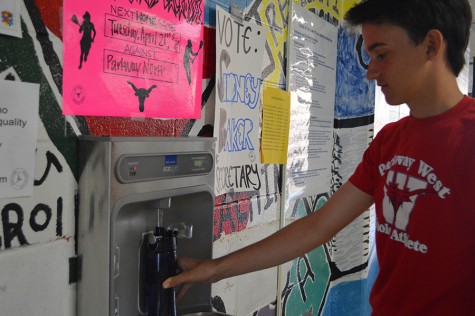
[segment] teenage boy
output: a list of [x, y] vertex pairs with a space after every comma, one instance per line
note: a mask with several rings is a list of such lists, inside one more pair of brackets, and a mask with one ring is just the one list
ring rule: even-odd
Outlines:
[[371, 292], [370, 301], [374, 315], [466, 315], [475, 311], [475, 199], [472, 195], [475, 191], [475, 102], [459, 90], [456, 79], [465, 63], [464, 56], [468, 43], [471, 20], [471, 9], [467, 0], [367, 0], [353, 7], [344, 17], [351, 26], [361, 26], [365, 49], [371, 58], [367, 71], [367, 78], [377, 82], [390, 105], [408, 104], [411, 114], [397, 122], [389, 124], [380, 131], [364, 154], [362, 161], [347, 183], [338, 190], [320, 210], [296, 221], [267, 238], [231, 254], [214, 260], [204, 261], [180, 259], [184, 272], [164, 282], [165, 288], [184, 284], [183, 291], [195, 282], [213, 282], [229, 277], [278, 265], [302, 255], [327, 241], [374, 203], [376, 210], [376, 245], [380, 271]]

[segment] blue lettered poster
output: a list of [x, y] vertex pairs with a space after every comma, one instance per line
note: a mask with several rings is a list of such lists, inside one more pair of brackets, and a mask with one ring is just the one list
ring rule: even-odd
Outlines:
[[259, 139], [260, 135], [260, 118], [262, 99], [262, 68], [267, 30], [254, 23], [236, 20], [222, 9], [217, 7], [216, 12], [216, 102], [214, 135], [217, 139], [216, 154], [216, 168], [215, 191], [216, 196], [226, 193], [260, 190], [261, 182], [259, 173], [260, 147]]

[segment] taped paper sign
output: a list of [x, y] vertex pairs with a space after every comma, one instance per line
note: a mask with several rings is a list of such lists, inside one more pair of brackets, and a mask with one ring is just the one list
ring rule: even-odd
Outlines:
[[130, 116], [168, 118], [199, 118], [201, 114], [201, 94], [203, 43], [203, 0], [192, 0], [185, 2], [149, 0], [144, 1], [114, 0], [95, 1], [91, 0], [76, 1], [68, 0], [64, 2], [64, 63], [63, 114], [68, 115], [107, 116]]

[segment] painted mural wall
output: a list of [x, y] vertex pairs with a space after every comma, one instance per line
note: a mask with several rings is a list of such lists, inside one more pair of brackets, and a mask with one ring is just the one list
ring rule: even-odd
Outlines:
[[[227, 1], [205, 1], [204, 53], [201, 103], [202, 119], [167, 119], [78, 116], [63, 116], [61, 111], [63, 83], [62, 0], [21, 0], [21, 20], [22, 38], [0, 35], [0, 79], [40, 83], [38, 127], [38, 140], [35, 157], [34, 191], [32, 197], [0, 199], [1, 224], [0, 229], [0, 315], [75, 315], [76, 277], [76, 220], [78, 209], [78, 136], [83, 135], [141, 136], [188, 136], [206, 134], [205, 125], [213, 124], [216, 87], [215, 65], [216, 5], [247, 21], [254, 21], [267, 29], [262, 77], [266, 83], [282, 89], [286, 88], [286, 44], [288, 33], [289, 2], [281, 0]], [[282, 215], [285, 223], [318, 210], [338, 187], [348, 178], [373, 135], [374, 86], [364, 80], [365, 60], [359, 36], [347, 34], [340, 26], [343, 14], [357, 0], [303, 0], [298, 3], [331, 24], [339, 27], [332, 171], [331, 187], [317, 195], [294, 200], [281, 215], [281, 187], [282, 165], [261, 165], [258, 171], [261, 181], [260, 190], [216, 195], [214, 210], [214, 256], [220, 256], [263, 238], [280, 228]], [[213, 285], [212, 303], [216, 310], [235, 315], [369, 315], [367, 299], [377, 267], [374, 260], [370, 210], [325, 245], [281, 267], [224, 280]]]

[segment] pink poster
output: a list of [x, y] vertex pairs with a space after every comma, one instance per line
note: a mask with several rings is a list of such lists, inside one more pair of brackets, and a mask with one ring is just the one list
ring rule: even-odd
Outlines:
[[64, 0], [63, 39], [64, 43], [63, 86], [63, 114], [68, 115], [172, 118], [199, 118], [201, 114], [201, 94], [203, 43], [203, 0]]

